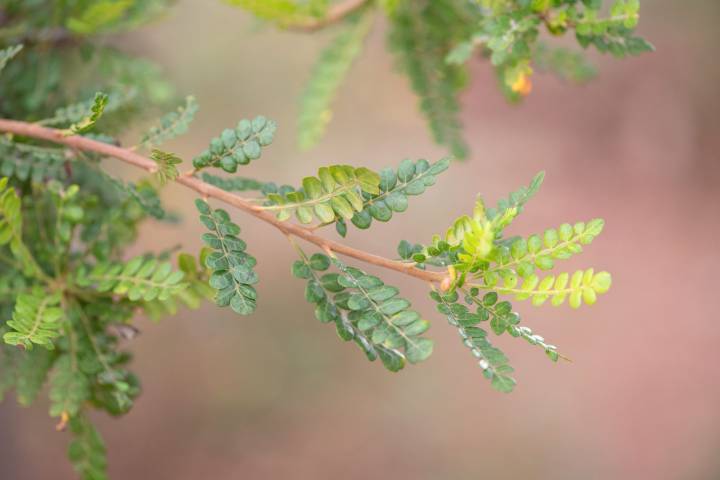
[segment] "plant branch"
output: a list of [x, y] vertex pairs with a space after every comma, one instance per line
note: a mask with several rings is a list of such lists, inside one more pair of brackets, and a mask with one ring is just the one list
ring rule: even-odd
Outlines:
[[311, 18], [300, 20], [296, 22], [281, 25], [288, 30], [304, 32], [313, 32], [340, 21], [361, 8], [368, 3], [368, 0], [345, 0], [345, 1], [335, 5], [330, 8], [325, 16], [320, 18]]
[[[175, 182], [196, 191], [206, 198], [213, 198], [235, 207], [273, 226], [285, 234], [300, 238], [324, 249], [374, 265], [408, 275], [425, 281], [440, 282], [446, 275], [442, 272], [435, 272], [418, 269], [411, 264], [386, 258], [316, 235], [312, 229], [295, 224], [278, 220], [272, 213], [266, 211], [260, 206], [252, 204], [249, 200], [214, 186], [195, 177], [192, 170], [179, 176]], [[76, 150], [93, 152], [118, 159], [152, 173], [158, 170], [157, 164], [152, 160], [131, 150], [79, 136], [63, 136], [62, 130], [42, 126], [30, 123], [5, 119], [0, 119], [0, 131], [22, 136], [34, 138], [64, 145]]]

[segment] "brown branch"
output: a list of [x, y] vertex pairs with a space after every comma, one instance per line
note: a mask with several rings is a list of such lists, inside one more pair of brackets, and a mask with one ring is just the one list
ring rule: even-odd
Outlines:
[[[194, 176], [193, 170], [179, 176], [175, 181], [199, 193], [207, 198], [214, 198], [239, 209], [275, 227], [286, 235], [290, 235], [303, 239], [320, 247], [367, 263], [398, 272], [426, 281], [441, 282], [446, 275], [442, 272], [435, 272], [418, 269], [414, 265], [393, 260], [354, 248], [314, 234], [311, 228], [279, 220], [271, 213], [243, 198], [202, 181]], [[116, 158], [152, 173], [158, 170], [157, 164], [152, 160], [131, 150], [104, 143], [80, 136], [64, 136], [61, 130], [41, 126], [37, 124], [4, 119], [0, 119], [0, 131], [61, 144], [73, 149], [98, 153], [105, 156]]]
[[309, 18], [290, 23], [283, 23], [282, 27], [288, 30], [306, 32], [313, 32], [340, 21], [349, 15], [358, 10], [368, 3], [368, 0], [346, 0], [343, 2], [335, 5], [330, 8], [325, 16], [321, 18]]

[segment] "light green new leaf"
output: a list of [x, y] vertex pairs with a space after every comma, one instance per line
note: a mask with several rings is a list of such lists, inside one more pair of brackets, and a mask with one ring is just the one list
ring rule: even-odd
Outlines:
[[511, 239], [508, 245], [510, 249], [497, 249], [495, 259], [497, 265], [477, 273], [475, 277], [482, 278], [498, 275], [503, 276], [516, 275], [523, 279], [534, 274], [538, 270], [549, 270], [553, 268], [557, 260], [567, 259], [582, 252], [583, 246], [591, 243], [602, 231], [604, 227], [604, 221], [600, 219], [593, 219], [588, 222], [578, 222], [574, 226], [566, 223], [555, 229], [548, 229], [541, 235], [531, 235], [527, 239], [519, 237]]
[[83, 133], [91, 129], [103, 114], [104, 110], [108, 103], [109, 97], [107, 94], [101, 92], [97, 92], [90, 107], [90, 110], [84, 118], [77, 122], [72, 124], [69, 128], [63, 131], [63, 134], [67, 136]]
[[164, 185], [171, 181], [173, 181], [179, 176], [179, 172], [176, 166], [182, 163], [182, 160], [173, 153], [165, 152], [154, 148], [151, 153], [151, 159], [157, 163], [158, 169], [154, 175], [160, 184], [160, 185]]
[[[95, 104], [95, 95], [93, 98], [63, 106], [56, 109], [52, 117], [46, 118], [39, 121], [38, 124], [51, 126], [66, 125], [82, 122], [84, 118], [88, 116]], [[102, 112], [105, 115], [131, 106], [133, 101], [137, 100], [138, 93], [135, 88], [129, 87], [110, 92]]]
[[68, 18], [66, 25], [69, 30], [75, 33], [83, 35], [90, 35], [109, 28], [122, 17], [135, 2], [132, 0], [98, 0], [91, 3], [83, 10], [80, 16]]
[[179, 268], [184, 274], [183, 282], [187, 284], [187, 287], [177, 292], [177, 294], [164, 300], [157, 299], [143, 303], [142, 308], [153, 321], [177, 314], [180, 302], [193, 310], [199, 308], [204, 300], [213, 300], [216, 292], [208, 283], [211, 272], [205, 265], [205, 259], [212, 251], [205, 246], [201, 251], [199, 256], [200, 266], [193, 255], [186, 253], [179, 253], [177, 260]]
[[0, 246], [8, 245], [15, 258], [22, 268], [26, 275], [31, 276], [42, 277], [44, 273], [23, 241], [22, 236], [22, 203], [17, 193], [12, 187], [8, 186], [8, 178], [0, 178]]
[[61, 296], [60, 292], [47, 292], [39, 287], [35, 287], [30, 293], [18, 295], [12, 317], [7, 324], [12, 330], [4, 334], [3, 338], [6, 343], [12, 345], [20, 345], [27, 349], [32, 349], [34, 344], [41, 345], [49, 349], [54, 349], [53, 342], [60, 334], [64, 313], [60, 305]]
[[162, 301], [178, 294], [187, 287], [186, 283], [182, 282], [184, 275], [182, 271], [173, 271], [171, 263], [161, 262], [153, 258], [148, 258], [141, 256], [124, 263], [100, 262], [91, 269], [81, 268], [76, 275], [75, 280], [79, 286], [93, 288], [99, 292], [109, 292], [126, 297], [131, 301], [151, 301], [157, 299]]
[[258, 18], [274, 22], [280, 26], [299, 24], [313, 19], [325, 15], [328, 5], [328, 0], [306, 0], [302, 1], [292, 0], [224, 0], [229, 4], [237, 6], [252, 13]]
[[303, 189], [298, 191], [288, 191], [284, 193], [268, 193], [267, 197], [270, 204], [261, 207], [266, 210], [276, 211], [279, 220], [288, 220], [293, 212], [302, 224], [311, 223], [316, 216], [323, 223], [330, 223], [340, 219], [351, 219], [355, 213], [363, 209], [363, 194], [374, 195], [380, 194], [380, 175], [364, 167], [356, 168], [346, 165], [335, 165], [320, 168], [317, 177], [305, 177], [302, 182]]
[[550, 275], [541, 279], [534, 274], [526, 277], [520, 285], [516, 285], [517, 279], [503, 279], [503, 286], [497, 285], [498, 293], [513, 294], [519, 300], [531, 299], [533, 305], [540, 306], [550, 299], [553, 306], [562, 305], [568, 297], [571, 308], [578, 308], [584, 303], [592, 306], [596, 301], [598, 295], [606, 293], [609, 289], [612, 282], [611, 275], [605, 271], [597, 273], [591, 268], [586, 270], [578, 270], [571, 276], [567, 273], [562, 273], [556, 276]]

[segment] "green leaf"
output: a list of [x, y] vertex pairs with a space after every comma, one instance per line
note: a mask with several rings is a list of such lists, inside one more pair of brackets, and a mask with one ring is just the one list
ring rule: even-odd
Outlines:
[[119, 20], [136, 3], [132, 0], [97, 0], [82, 11], [81, 15], [72, 17], [68, 19], [66, 25], [68, 29], [74, 33], [82, 35], [89, 35], [108, 29]]
[[446, 63], [453, 65], [461, 65], [467, 62], [475, 52], [475, 47], [481, 43], [480, 39], [483, 38], [479, 35], [475, 35], [476, 39], [475, 38], [471, 41], [465, 41], [458, 44], [449, 51], [445, 58]]
[[99, 433], [89, 421], [83, 415], [70, 419], [70, 429], [74, 437], [68, 448], [68, 456], [79, 476], [84, 480], [107, 480], [107, 466], [106, 449], [103, 441]]
[[[326, 255], [319, 253], [314, 254], [309, 259], [299, 247], [298, 248], [301, 260], [296, 261], [293, 266], [293, 275], [308, 280], [305, 295], [307, 301], [316, 304], [315, 315], [323, 323], [333, 322], [340, 338], [346, 341], [353, 340], [363, 351], [369, 360], [373, 362], [379, 355], [386, 368], [396, 371], [404, 365], [404, 356], [401, 362], [397, 357], [403, 355], [391, 349], [382, 352], [363, 331], [365, 327], [363, 319], [351, 321], [348, 314], [343, 312], [342, 308], [350, 309], [351, 304], [357, 306], [358, 301], [365, 301], [362, 297], [349, 297], [342, 301], [342, 291], [346, 289], [337, 280], [341, 277], [336, 273], [328, 273], [318, 277], [317, 271], [325, 271], [330, 266], [330, 260]], [[333, 298], [334, 292], [339, 294]], [[343, 308], [339, 304], [343, 302]]]
[[179, 176], [179, 172], [176, 166], [182, 163], [182, 160], [173, 153], [164, 152], [154, 148], [151, 153], [151, 159], [155, 161], [158, 166], [158, 170], [153, 174], [160, 184], [160, 185], [164, 185], [171, 181], [174, 181]]
[[208, 283], [211, 271], [204, 266], [204, 259], [209, 253], [211, 249], [203, 248], [200, 253], [200, 266], [194, 256], [186, 253], [179, 253], [178, 258], [179, 269], [184, 273], [183, 282], [188, 286], [179, 291], [175, 295], [163, 300], [156, 299], [142, 303], [142, 308], [149, 317], [156, 321], [162, 318], [176, 314], [178, 309], [177, 299], [191, 309], [198, 309], [205, 300], [213, 300], [216, 291]]
[[[429, 322], [420, 319], [419, 313], [409, 310], [410, 302], [397, 296], [399, 289], [384, 284], [382, 280], [355, 268], [346, 266], [338, 260], [319, 253], [309, 258], [298, 248], [301, 259], [293, 264], [293, 275], [308, 280], [305, 297], [308, 301], [317, 305], [316, 316], [321, 322], [334, 322], [340, 337], [344, 340], [354, 340], [371, 362], [378, 358], [388, 370], [395, 372], [404, 367], [406, 357], [410, 362], [418, 362], [428, 357], [432, 351], [432, 341], [418, 336], [429, 328]], [[316, 271], [325, 271], [331, 262], [341, 273], [327, 273], [319, 277]]]
[[276, 185], [244, 177], [237, 177], [225, 178], [213, 175], [206, 172], [203, 172], [201, 177], [203, 181], [224, 190], [232, 192], [257, 191], [271, 189]]
[[107, 177], [112, 184], [122, 193], [133, 200], [147, 215], [159, 220], [165, 220], [169, 217], [162, 205], [156, 189], [148, 182], [142, 181], [136, 184], [131, 182], [125, 183], [118, 179], [111, 177]]
[[460, 90], [464, 85], [466, 73], [463, 66], [448, 63], [444, 60], [457, 42], [466, 39], [472, 32], [480, 18], [480, 9], [465, 0], [447, 0], [430, 2], [399, 2], [391, 17], [391, 27], [389, 35], [389, 43], [396, 56], [398, 66], [409, 78], [412, 88], [419, 97], [420, 109], [426, 117], [436, 142], [449, 147], [454, 156], [461, 159], [467, 157], [467, 146], [462, 138], [459, 114], [460, 107], [457, 97]]
[[17, 371], [17, 378], [15, 388], [18, 403], [23, 406], [29, 406], [34, 402], [37, 396], [44, 385], [48, 374], [56, 358], [54, 352], [44, 348], [35, 348], [35, 349], [24, 351], [18, 360]]
[[415, 253], [414, 246], [405, 240], [401, 240], [397, 248], [398, 255], [403, 259], [408, 259]]
[[512, 392], [516, 384], [516, 382], [512, 377], [503, 375], [494, 375], [492, 379], [492, 386], [497, 390], [504, 393], [508, 393]]
[[0, 135], [0, 175], [7, 177], [12, 177], [22, 181], [30, 181], [34, 183], [42, 183], [50, 179], [64, 180], [67, 176], [65, 165], [67, 161], [63, 149], [44, 147], [17, 142]]
[[590, 305], [595, 303], [598, 295], [606, 293], [612, 284], [611, 275], [607, 272], [595, 273], [593, 268], [585, 270], [577, 270], [571, 277], [566, 273], [557, 276], [549, 275], [541, 279], [534, 275], [527, 276], [520, 286], [511, 286], [505, 285], [496, 287], [499, 293], [514, 294], [518, 300], [531, 299], [534, 306], [540, 306], [550, 299], [553, 306], [561, 305], [568, 299], [570, 306], [577, 309], [583, 303]]
[[210, 143], [210, 148], [193, 159], [193, 166], [198, 170], [208, 167], [218, 167], [229, 173], [235, 173], [239, 165], [247, 165], [250, 161], [260, 158], [262, 149], [272, 143], [276, 129], [276, 123], [261, 116], [259, 116], [252, 120], [242, 119], [234, 129], [225, 129], [220, 136], [212, 139]]
[[15, 259], [20, 265], [24, 273], [28, 276], [33, 276], [42, 278], [44, 275], [43, 271], [36, 261], [32, 254], [25, 244], [22, 237], [23, 233], [23, 222], [22, 203], [17, 193], [13, 188], [8, 186], [8, 178], [0, 178], [0, 248], [4, 245], [8, 245]]
[[256, 307], [256, 303], [255, 299], [243, 294], [236, 294], [230, 299], [230, 306], [233, 311], [241, 315], [249, 315], [254, 312]]
[[257, 293], [253, 285], [258, 282], [258, 275], [253, 269], [257, 262], [255, 258], [245, 252], [246, 244], [237, 236], [240, 232], [240, 227], [231, 221], [229, 214], [223, 209], [214, 209], [205, 201], [198, 199], [195, 204], [200, 214], [200, 220], [210, 233], [203, 236], [203, 241], [213, 251], [205, 258], [205, 265], [211, 272], [209, 283], [212, 288], [216, 290], [215, 301], [218, 306], [223, 307], [229, 306], [232, 310], [241, 315], [248, 315], [254, 312], [256, 307]]
[[[458, 297], [457, 293], [443, 294], [434, 291], [429, 295], [437, 304], [438, 311], [446, 316], [449, 324], [457, 329], [463, 343], [471, 352], [476, 359], [486, 378], [490, 379], [493, 387], [497, 390], [503, 392], [510, 392], [515, 384], [514, 380], [506, 374], [513, 372], [505, 355], [488, 341], [486, 331], [478, 326], [471, 326], [479, 322], [472, 315], [465, 305], [457, 303]], [[491, 304], [492, 297], [487, 297], [487, 301], [480, 301], [480, 306], [486, 308]]]
[[259, 18], [274, 22], [281, 26], [289, 25], [302, 24], [313, 19], [324, 15], [327, 8], [327, 0], [310, 0], [302, 2], [298, 2], [293, 0], [225, 0], [229, 3], [249, 11]]
[[125, 297], [132, 302], [142, 301], [147, 302], [157, 300], [164, 301], [179, 294], [189, 286], [183, 280], [185, 274], [181, 271], [173, 271], [171, 263], [161, 262], [154, 258], [142, 257], [136, 257], [126, 263], [100, 262], [91, 269], [83, 268], [78, 271], [75, 280], [79, 286], [93, 288], [99, 292], [108, 292]]
[[405, 364], [405, 357], [400, 353], [395, 350], [381, 347], [377, 348], [378, 356], [381, 360], [386, 369], [392, 372], [397, 372], [404, 368]]
[[88, 379], [85, 374], [81, 372], [77, 363], [77, 359], [70, 354], [61, 355], [55, 364], [55, 371], [51, 383], [49, 396], [51, 401], [50, 411], [50, 415], [54, 417], [66, 415], [72, 417], [76, 416], [79, 412], [83, 404], [90, 397], [90, 385]]
[[336, 92], [362, 48], [362, 44], [370, 28], [372, 18], [371, 14], [362, 14], [351, 17], [344, 28], [321, 53], [314, 67], [310, 78], [306, 85], [300, 101], [300, 112], [298, 121], [299, 145], [301, 149], [306, 150], [316, 145], [321, 138], [332, 116], [331, 105]]
[[[53, 126], [68, 125], [79, 123], [90, 114], [95, 103], [95, 96], [85, 100], [60, 107], [55, 110], [52, 117], [42, 119], [37, 123], [47, 126]], [[125, 87], [110, 91], [107, 96], [107, 101], [103, 109], [103, 116], [113, 112], [120, 112], [129, 110], [134, 108], [139, 96], [137, 89], [129, 87]], [[105, 136], [96, 138], [105, 141], [111, 141], [113, 140]]]
[[176, 111], [170, 112], [161, 118], [158, 125], [151, 127], [142, 137], [141, 143], [145, 145], [157, 146], [167, 141], [186, 133], [198, 110], [198, 104], [193, 96], [187, 96], [183, 106], [178, 107]]
[[409, 310], [410, 302], [402, 298], [396, 297], [398, 291], [395, 287], [387, 286], [378, 278], [362, 271], [345, 265], [337, 259], [333, 259], [333, 264], [342, 272], [337, 282], [348, 289], [335, 296], [336, 303], [341, 308], [350, 311], [349, 320], [371, 338], [371, 343], [375, 344], [376, 348], [404, 349], [406, 358], [413, 364], [423, 360], [432, 353], [432, 341], [418, 336], [426, 331], [429, 326], [427, 322], [422, 321], [417, 313]]
[[542, 348], [549, 359], [554, 362], [557, 362], [559, 358], [568, 359], [560, 355], [557, 351], [557, 346], [546, 343], [544, 337], [533, 333], [533, 331], [529, 327], [523, 326], [512, 325], [508, 327], [508, 332], [515, 337], [520, 337], [526, 340], [529, 344], [538, 346]]
[[62, 131], [65, 136], [74, 135], [86, 132], [95, 126], [96, 122], [100, 119], [108, 102], [109, 98], [107, 94], [101, 92], [97, 92], [90, 107], [89, 112], [82, 119], [72, 125], [68, 128]]
[[11, 345], [20, 345], [27, 349], [32, 349], [34, 344], [41, 345], [49, 349], [54, 349], [53, 340], [60, 336], [60, 329], [64, 316], [63, 310], [60, 306], [61, 292], [47, 292], [36, 286], [30, 293], [18, 295], [13, 313], [12, 320], [7, 321], [7, 326], [13, 329], [3, 335], [4, 342]]
[[450, 164], [450, 158], [446, 157], [432, 164], [423, 159], [414, 162], [407, 159], [402, 161], [397, 170], [386, 168], [379, 172], [380, 179], [379, 190], [376, 194], [363, 193], [364, 198], [362, 210], [355, 213], [351, 222], [360, 229], [366, 229], [370, 227], [373, 219], [384, 222], [391, 220], [394, 212], [402, 212], [406, 210], [408, 205], [408, 196], [415, 196], [424, 193], [426, 189], [436, 183], [437, 176], [446, 170]]
[[578, 83], [584, 83], [592, 79], [597, 75], [597, 71], [582, 53], [565, 48], [551, 48], [541, 42], [537, 46], [533, 54], [533, 60], [536, 68], [541, 71], [548, 71], [555, 74], [562, 79]]
[[[505, 301], [497, 303], [498, 296], [496, 292], [489, 292], [484, 295], [482, 299], [477, 298], [476, 292], [467, 296], [466, 301], [473, 302], [478, 305], [478, 313], [483, 322], [489, 318], [491, 327], [496, 335], [500, 335], [506, 331], [513, 337], [520, 337], [524, 339], [532, 345], [540, 346], [551, 360], [556, 362], [560, 358], [565, 358], [558, 354], [556, 346], [546, 343], [542, 336], [534, 334], [532, 330], [528, 327], [520, 325], [520, 315], [512, 311], [512, 306], [509, 302]], [[509, 384], [502, 379], [499, 386], [506, 386]], [[461, 318], [458, 322], [465, 326], [467, 322]], [[492, 374], [504, 373], [501, 371], [497, 371]], [[464, 311], [468, 310], [463, 306]], [[468, 315], [463, 312], [463, 316]], [[504, 366], [503, 370], [508, 370]]]
[[502, 272], [506, 275], [513, 272], [523, 279], [535, 274], [536, 269], [549, 270], [553, 268], [556, 260], [562, 260], [567, 259], [583, 251], [583, 245], [588, 245], [601, 233], [604, 227], [604, 221], [600, 219], [593, 219], [586, 223], [582, 222], [577, 223], [574, 227], [569, 224], [564, 224], [556, 229], [547, 229], [542, 235], [532, 235], [525, 239], [517, 237], [509, 240], [509, 246], [510, 256], [496, 256], [497, 265], [479, 273], [475, 276], [483, 278]]
[[301, 260], [298, 260], [293, 263], [292, 268], [292, 275], [297, 278], [302, 279], [309, 279], [313, 275], [309, 264]]
[[434, 345], [432, 339], [421, 338], [417, 338], [410, 342], [409, 341], [406, 351], [406, 356], [409, 362], [414, 363], [418, 363], [424, 361], [432, 354]]
[[487, 209], [487, 215], [489, 219], [493, 219], [504, 214], [506, 212], [511, 209], [516, 209], [518, 213], [521, 213], [525, 204], [538, 192], [544, 180], [545, 172], [541, 171], [536, 175], [528, 186], [524, 186], [516, 191], [511, 193], [507, 199], [501, 199], [498, 203], [497, 209]]
[[20, 52], [23, 48], [23, 44], [16, 44], [18, 45], [13, 45], [0, 50], [0, 72], [2, 72], [8, 62]]
[[639, 1], [616, 0], [610, 9], [610, 16], [606, 18], [599, 17], [600, 5], [589, 5], [582, 11], [574, 12], [574, 26], [578, 42], [584, 47], [592, 45], [602, 53], [611, 53], [614, 57], [622, 58], [628, 55], [635, 55], [654, 50], [653, 46], [644, 39], [633, 36], [639, 17]]
[[6, 393], [14, 387], [18, 379], [17, 376], [18, 365], [22, 352], [15, 348], [4, 344], [0, 344], [0, 402], [2, 402]]
[[263, 209], [277, 212], [278, 219], [287, 220], [293, 211], [301, 223], [306, 224], [311, 223], [316, 216], [321, 223], [329, 223], [342, 219], [350, 219], [357, 212], [363, 208], [362, 195], [376, 194], [379, 190], [380, 176], [366, 168], [356, 168], [345, 165], [335, 165], [320, 168], [317, 177], [307, 177], [302, 180], [303, 189], [299, 191], [288, 189], [284, 194], [280, 191], [268, 193], [268, 204], [263, 206]]
[[325, 254], [316, 253], [311, 256], [309, 261], [309, 265], [313, 270], [320, 271], [324, 271], [328, 269], [331, 263], [329, 258]]

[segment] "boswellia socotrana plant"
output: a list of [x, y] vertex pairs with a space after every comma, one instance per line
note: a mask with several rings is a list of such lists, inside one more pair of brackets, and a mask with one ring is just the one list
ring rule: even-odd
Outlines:
[[[434, 344], [427, 334], [430, 324], [395, 287], [360, 269], [363, 263], [395, 271], [429, 284], [429, 295], [496, 391], [509, 392], [516, 386], [507, 357], [492, 343], [490, 334], [523, 338], [553, 361], [564, 358], [555, 347], [522, 323], [509, 300], [528, 300], [534, 305], [591, 305], [611, 287], [610, 273], [592, 269], [551, 273], [558, 262], [580, 253], [604, 228], [600, 219], [557, 226], [524, 238], [504, 234], [542, 183], [543, 173], [491, 208], [480, 198], [468, 203], [468, 214], [447, 222], [432, 239], [400, 240], [394, 260], [356, 249], [330, 238], [330, 225], [344, 238], [352, 228], [367, 229], [408, 209], [411, 197], [425, 193], [452, 164], [451, 159], [406, 161], [377, 172], [362, 166], [331, 165], [291, 186], [263, 182], [235, 174], [260, 158], [273, 141], [277, 124], [259, 115], [223, 131], [189, 162], [159, 147], [166, 141], [186, 132], [199, 106], [191, 96], [127, 148], [116, 139], [148, 105], [165, 105], [175, 97], [154, 66], [95, 41], [96, 37], [133, 28], [163, 11], [167, 1], [0, 1], [0, 337], [0, 398], [12, 389], [21, 405], [29, 405], [49, 382], [50, 415], [74, 436], [68, 454], [81, 479], [107, 479], [105, 446], [86, 414], [93, 408], [119, 416], [129, 411], [140, 392], [139, 380], [129, 369], [130, 354], [120, 348], [119, 339], [134, 337], [133, 319], [139, 312], [155, 318], [172, 314], [182, 305], [195, 309], [206, 298], [241, 315], [251, 315], [258, 305], [256, 260], [229, 208], [251, 219], [271, 224], [289, 239], [298, 256], [290, 272], [306, 284], [305, 295], [319, 321], [334, 325], [341, 340], [354, 342], [365, 356], [393, 373], [429, 358]], [[630, 35], [637, 20], [637, 1], [616, 0], [607, 19], [600, 19], [601, 2], [593, 0], [486, 0], [306, 2], [234, 1], [285, 26], [312, 30], [340, 21], [348, 23], [315, 71], [304, 102], [300, 133], [306, 144], [318, 140], [332, 93], [367, 30], [369, 14], [380, 7], [391, 19], [390, 39], [421, 100], [437, 140], [457, 148], [454, 95], [458, 68], [478, 48], [489, 55], [510, 95], [528, 93], [531, 59], [576, 70], [578, 58], [541, 49], [536, 41], [541, 24], [554, 34], [574, 30], [579, 41], [620, 55], [646, 49], [646, 43]], [[124, 251], [136, 241], [138, 227], [146, 218], [175, 222], [157, 195], [171, 181], [193, 190], [205, 247], [199, 252], [174, 254], [174, 249], [127, 258]], [[108, 157], [145, 170], [149, 175], [135, 183], [110, 176], [100, 165]]]

